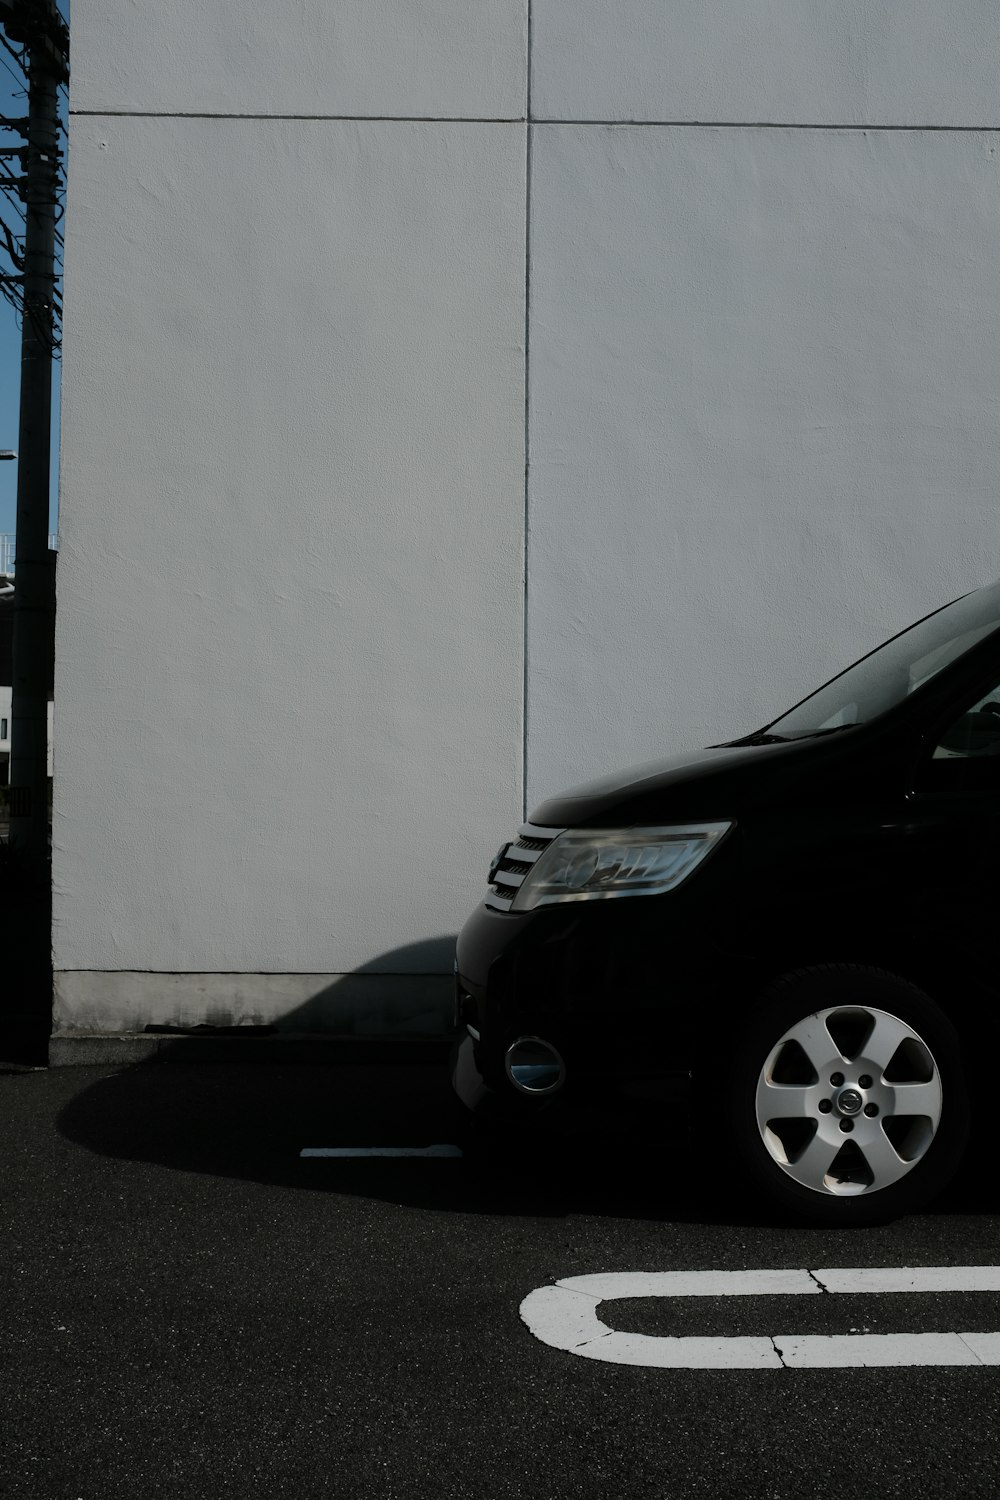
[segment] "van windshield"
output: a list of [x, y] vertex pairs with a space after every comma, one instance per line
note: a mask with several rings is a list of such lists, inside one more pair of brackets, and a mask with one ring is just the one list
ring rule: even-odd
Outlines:
[[768, 727], [767, 738], [795, 739], [865, 723], [892, 709], [992, 632], [1000, 629], [1000, 583], [962, 597], [915, 624], [854, 664]]

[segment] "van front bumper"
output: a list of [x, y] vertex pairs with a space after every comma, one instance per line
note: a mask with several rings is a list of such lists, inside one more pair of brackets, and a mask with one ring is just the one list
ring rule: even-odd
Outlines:
[[[552, 906], [521, 914], [495, 912], [484, 905], [472, 914], [459, 935], [456, 957], [455, 1023], [457, 1036], [452, 1069], [453, 1088], [464, 1105], [482, 1118], [513, 1118], [557, 1107], [612, 1105], [617, 1101], [682, 1102], [686, 1096], [698, 1035], [697, 1019], [722, 978], [704, 963], [705, 947], [695, 942], [676, 900], [670, 913], [682, 924], [673, 935], [665, 931], [663, 901], [656, 899]], [[536, 1096], [519, 1091], [505, 1063], [510, 1046], [524, 1037], [538, 1038], [556, 1050], [565, 1065], [565, 1080], [555, 1091]], [[680, 958], [685, 952], [698, 957], [686, 965]]]

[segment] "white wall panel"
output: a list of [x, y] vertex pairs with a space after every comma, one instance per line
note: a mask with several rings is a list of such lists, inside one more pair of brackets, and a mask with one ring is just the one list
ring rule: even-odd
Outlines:
[[526, 86], [526, 0], [492, 0], [486, 5], [460, 0], [301, 0], [293, 5], [251, 0], [174, 0], [167, 4], [133, 0], [73, 0], [73, 109], [165, 113], [497, 118], [523, 117]]
[[700, 130], [567, 126], [534, 130], [531, 269], [528, 803], [597, 771], [751, 730], [911, 618], [1000, 573], [997, 477], [1000, 472], [1000, 301], [997, 296], [997, 247], [1000, 242], [1000, 148], [992, 134]]
[[57, 688], [59, 736], [54, 839], [56, 968], [342, 973], [366, 963], [393, 970], [389, 951], [454, 931], [481, 885], [484, 859], [520, 811], [523, 454], [524, 136], [517, 126], [173, 120], [75, 120], [68, 228]]
[[539, 118], [782, 123], [997, 126], [1000, 116], [1000, 8], [986, 0], [906, 0], [684, 0], [532, 0], [533, 114]]

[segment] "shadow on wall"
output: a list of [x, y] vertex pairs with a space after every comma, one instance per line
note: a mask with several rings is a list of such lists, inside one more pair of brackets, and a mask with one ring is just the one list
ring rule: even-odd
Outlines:
[[[456, 935], [452, 934], [425, 939], [390, 950], [336, 979], [279, 1017], [272, 1025], [278, 1032], [326, 1035], [441, 1035], [450, 1028]], [[280, 987], [283, 976], [264, 977]]]
[[49, 1056], [53, 1064], [114, 1061], [121, 1049], [120, 1038], [144, 1033], [151, 1052], [166, 1037], [194, 1034], [221, 1037], [272, 1034], [331, 1037], [442, 1036], [451, 1028], [455, 935], [441, 935], [389, 950], [351, 972], [335, 976], [297, 973], [196, 973], [63, 971], [57, 974], [55, 1023]]

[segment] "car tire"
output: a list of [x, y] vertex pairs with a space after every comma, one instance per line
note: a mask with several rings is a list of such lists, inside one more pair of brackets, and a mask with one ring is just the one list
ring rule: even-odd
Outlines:
[[921, 1209], [949, 1183], [961, 1161], [968, 1135], [970, 1109], [959, 1041], [953, 1025], [929, 996], [909, 982], [880, 970], [851, 965], [812, 967], [774, 982], [736, 1032], [730, 1066], [728, 1128], [745, 1184], [755, 1199], [808, 1222], [844, 1228], [878, 1223]]

